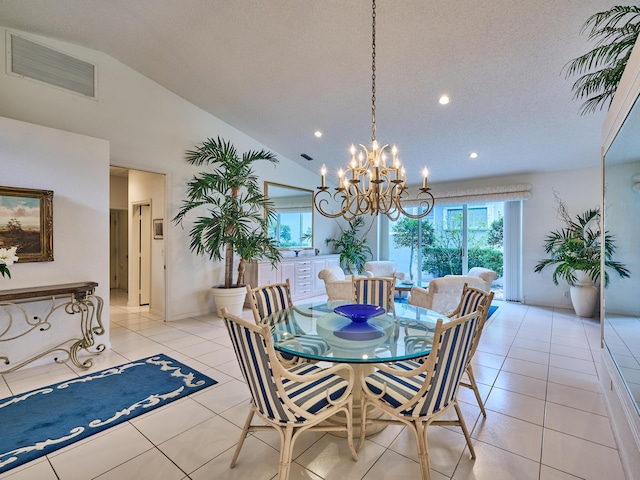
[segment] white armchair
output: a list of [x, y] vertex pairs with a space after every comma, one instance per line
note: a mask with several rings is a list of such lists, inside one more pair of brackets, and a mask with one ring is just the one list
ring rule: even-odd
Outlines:
[[485, 290], [485, 282], [481, 278], [474, 276], [453, 275], [434, 279], [429, 282], [428, 288], [424, 288], [417, 286], [413, 286], [410, 292], [407, 302], [410, 304], [422, 307], [445, 314], [452, 312], [459, 304], [465, 282], [470, 287]]
[[364, 268], [367, 276], [370, 277], [382, 278], [389, 277], [394, 277], [401, 280], [405, 278], [405, 273], [397, 271], [397, 266], [396, 262], [392, 261], [369, 261], [364, 264]]
[[[467, 275], [469, 276], [481, 278], [486, 285], [482, 289], [488, 292], [492, 289], [491, 288], [492, 282], [498, 278], [497, 273], [492, 270], [486, 268], [480, 267], [474, 267], [469, 270]], [[455, 276], [459, 276], [457, 275], [448, 275], [445, 277]]]
[[318, 274], [318, 278], [324, 280], [326, 292], [328, 296], [328, 301], [337, 300], [351, 300], [353, 292], [352, 279], [352, 275], [345, 275], [341, 267], [337, 266], [332, 266], [321, 270]]

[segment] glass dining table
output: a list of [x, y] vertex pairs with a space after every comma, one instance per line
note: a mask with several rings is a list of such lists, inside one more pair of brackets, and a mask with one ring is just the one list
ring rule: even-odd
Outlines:
[[[376, 310], [370, 319], [354, 318], [362, 308], [347, 300], [326, 302], [297, 305], [275, 313], [263, 319], [263, 323], [269, 325], [276, 350], [286, 357], [297, 356], [308, 360], [350, 364], [354, 370], [354, 386], [353, 421], [354, 435], [359, 434], [360, 416], [360, 378], [374, 372], [374, 364], [422, 358], [430, 354], [437, 318], [449, 319], [441, 313], [396, 301], [392, 312]], [[367, 436], [383, 430], [384, 425], [367, 426]], [[344, 423], [345, 419], [339, 417], [331, 421]], [[367, 416], [375, 417], [375, 413]]]
[[373, 364], [420, 358], [430, 353], [435, 325], [438, 318], [448, 320], [446, 316], [440, 313], [420, 307], [395, 301], [392, 313], [378, 309], [373, 317], [364, 320], [360, 318], [354, 321], [349, 315], [349, 308], [353, 306], [356, 312], [361, 305], [353, 305], [347, 300], [297, 305], [275, 313], [265, 318], [262, 323], [269, 325], [276, 350], [286, 355], [301, 357], [310, 360], [314, 360], [354, 364]]

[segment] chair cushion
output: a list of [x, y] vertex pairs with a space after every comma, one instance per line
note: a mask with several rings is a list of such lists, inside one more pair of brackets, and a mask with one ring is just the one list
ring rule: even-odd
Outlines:
[[[285, 389], [287, 396], [297, 405], [301, 408], [311, 413], [316, 414], [330, 405], [327, 399], [327, 393], [332, 400], [339, 398], [344, 392], [348, 386], [348, 382], [335, 374], [329, 374], [312, 383], [306, 382], [296, 382], [284, 378], [282, 383]], [[318, 373], [324, 369], [313, 364], [304, 363], [288, 369], [290, 372], [299, 375], [308, 375]]]
[[[373, 394], [381, 394], [386, 387], [386, 393], [380, 398], [386, 403], [395, 408], [407, 403], [422, 387], [425, 382], [425, 374], [418, 375], [410, 377], [397, 377], [390, 373], [378, 370], [365, 378], [365, 384]], [[414, 370], [420, 367], [419, 363], [407, 360], [396, 362], [388, 367], [390, 368], [407, 371]], [[402, 412], [402, 414], [411, 416], [411, 411]]]

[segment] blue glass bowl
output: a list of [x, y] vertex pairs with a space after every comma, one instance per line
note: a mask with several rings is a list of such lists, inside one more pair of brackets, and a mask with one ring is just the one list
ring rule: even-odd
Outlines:
[[348, 318], [355, 323], [362, 323], [367, 322], [368, 319], [382, 315], [387, 311], [380, 306], [368, 304], [348, 304], [346, 305], [338, 306], [333, 310], [337, 314]]

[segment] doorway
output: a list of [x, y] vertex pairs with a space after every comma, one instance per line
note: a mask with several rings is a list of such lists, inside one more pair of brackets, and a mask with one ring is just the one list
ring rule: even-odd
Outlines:
[[151, 225], [164, 223], [165, 187], [165, 175], [111, 166], [110, 179], [110, 202], [111, 240], [110, 257], [111, 273], [110, 284], [112, 296], [126, 299], [126, 308], [148, 308], [150, 313], [165, 318], [166, 313], [165, 276], [165, 259], [164, 236], [155, 235]]
[[133, 252], [135, 260], [133, 273], [135, 278], [136, 291], [132, 293], [138, 297], [137, 306], [146, 306], [150, 305], [151, 291], [151, 205], [148, 203], [142, 203], [133, 205], [132, 229], [134, 250]]

